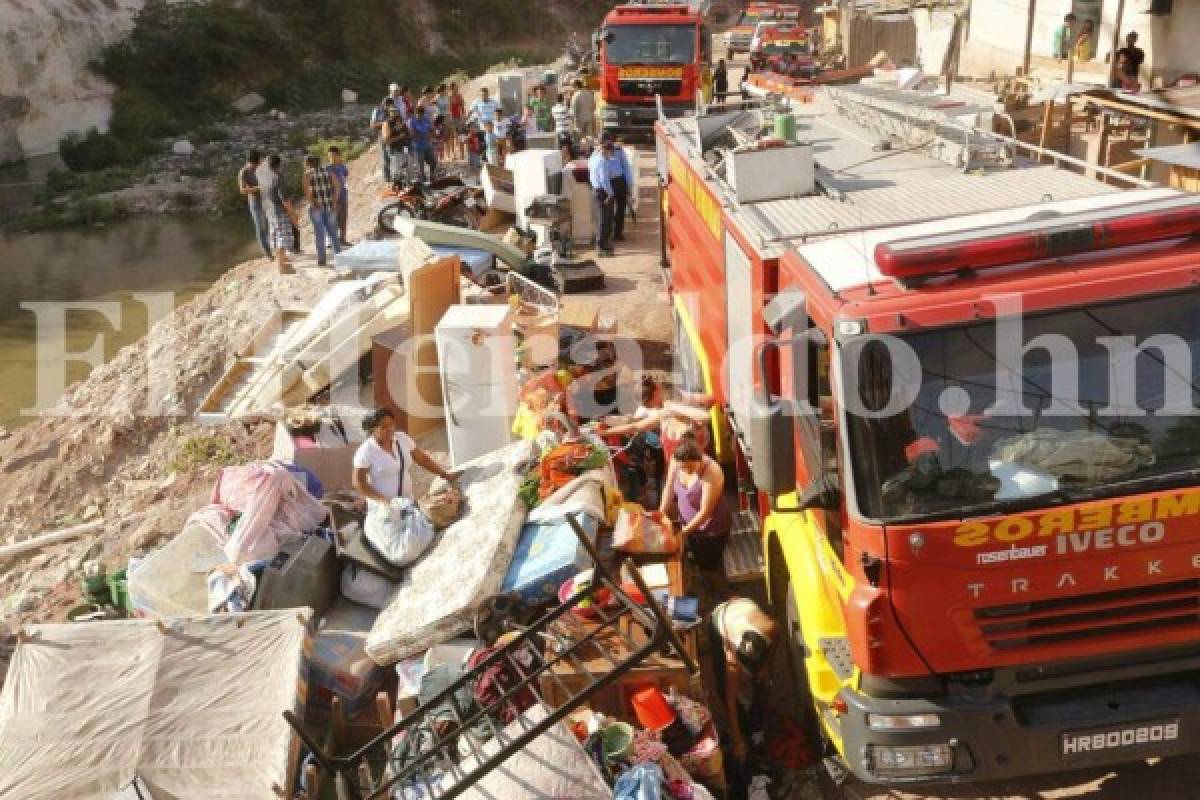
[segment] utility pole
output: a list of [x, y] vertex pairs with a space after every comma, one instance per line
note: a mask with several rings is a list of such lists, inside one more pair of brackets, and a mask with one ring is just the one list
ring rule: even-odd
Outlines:
[[1022, 75], [1028, 79], [1031, 66], [1031, 51], [1037, 0], [1029, 0], [1027, 18], [1027, 23], [1022, 68]]
[[1121, 26], [1123, 19], [1123, 13], [1125, 4], [1125, 0], [1118, 0], [1113, 30], [1112, 45], [1110, 55], [1110, 65], [1108, 79], [1109, 86], [1113, 84], [1116, 73], [1117, 65], [1117, 52], [1120, 44]]

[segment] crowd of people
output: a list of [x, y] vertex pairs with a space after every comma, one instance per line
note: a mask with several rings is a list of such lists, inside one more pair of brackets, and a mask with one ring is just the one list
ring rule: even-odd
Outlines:
[[574, 156], [577, 141], [595, 136], [595, 99], [593, 93], [579, 81], [551, 98], [547, 86], [535, 86], [518, 114], [509, 115], [487, 87], [481, 89], [478, 97], [468, 105], [456, 82], [423, 89], [416, 97], [409, 87], [392, 83], [389, 93], [372, 112], [371, 126], [378, 136], [382, 171], [386, 181], [431, 180], [440, 164], [446, 161], [465, 161], [472, 170], [479, 170], [485, 164], [502, 167], [507, 155], [523, 149], [527, 136], [539, 133], [555, 133], [567, 159]]
[[[485, 165], [504, 166], [506, 156], [524, 148], [528, 135], [540, 133], [554, 134], [566, 161], [576, 157], [581, 145], [591, 144], [596, 134], [596, 102], [592, 91], [579, 81], [551, 98], [547, 86], [534, 87], [519, 115], [509, 116], [485, 86], [469, 106], [456, 82], [424, 87], [418, 96], [409, 87], [394, 82], [378, 106], [372, 109], [369, 122], [373, 137], [377, 137], [382, 175], [386, 182], [433, 181], [441, 164], [464, 161], [475, 173]], [[281, 156], [250, 151], [237, 177], [239, 191], [245, 198], [262, 254], [274, 261], [282, 274], [294, 271], [288, 256], [299, 251], [300, 212], [284, 188]], [[329, 147], [325, 161], [311, 155], [304, 160], [303, 193], [314, 235], [318, 266], [327, 266], [327, 250], [337, 254], [347, 244], [348, 170], [339, 147]], [[621, 239], [621, 223], [605, 228]], [[607, 205], [615, 209], [616, 195]]]

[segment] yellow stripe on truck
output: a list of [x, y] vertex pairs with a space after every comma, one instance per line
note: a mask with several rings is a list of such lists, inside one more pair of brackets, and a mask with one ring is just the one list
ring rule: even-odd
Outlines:
[[[693, 321], [680, 297], [676, 295], [673, 299], [677, 317], [683, 328], [689, 344], [701, 368], [705, 394], [714, 395], [716, 387], [706, 351]], [[715, 404], [710, 413], [710, 424], [712, 428], [712, 440], [717, 461], [726, 462], [730, 455], [728, 450], [724, 416], [719, 407]]]
[[[816, 522], [815, 511], [771, 513], [763, 524], [766, 538], [764, 551], [767, 555], [767, 587], [773, 587], [779, 570], [785, 567], [794, 591], [797, 607], [796, 611], [803, 633], [805, 647], [812, 656], [804, 660], [810, 691], [819, 709], [828, 708], [843, 686], [856, 687], [859, 674], [857, 669], [845, 682], [839, 678], [819, 645], [821, 639], [847, 637], [842, 608], [854, 585], [854, 580], [846, 571]], [[840, 752], [842, 748], [840, 731], [822, 715], [822, 723], [830, 739]], [[771, 563], [771, 538], [778, 541], [784, 564]], [[798, 497], [793, 493], [779, 498], [779, 507], [786, 508], [796, 503]]]

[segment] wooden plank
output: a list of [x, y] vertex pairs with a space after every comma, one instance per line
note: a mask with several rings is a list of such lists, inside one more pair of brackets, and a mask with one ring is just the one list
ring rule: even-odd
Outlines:
[[1097, 106], [1123, 112], [1132, 116], [1142, 117], [1180, 125], [1191, 130], [1200, 130], [1200, 120], [1182, 114], [1178, 115], [1147, 108], [1136, 104], [1091, 94], [1085, 94], [1087, 101]]
[[1031, 53], [1037, 0], [1029, 0], [1026, 24], [1025, 42], [1024, 46], [1022, 66], [1022, 76], [1028, 77], [1031, 64]]
[[1117, 66], [1117, 52], [1120, 46], [1121, 36], [1121, 27], [1123, 19], [1125, 4], [1125, 0], [1118, 0], [1113, 27], [1112, 44], [1109, 56], [1110, 64], [1108, 79], [1110, 86], [1115, 78]]
[[233, 410], [253, 384], [257, 374], [267, 363], [258, 359], [238, 358], [228, 367], [223, 375], [206, 395], [197, 409], [195, 417], [200, 424], [221, 424], [233, 418]]
[[268, 358], [277, 354], [284, 344], [308, 317], [310, 313], [309, 308], [284, 308], [265, 322], [255, 333], [249, 342], [234, 354], [239, 358]]
[[[1095, 164], [1099, 166], [1108, 166], [1107, 150], [1110, 128], [1110, 119], [1108, 114], [1101, 113], [1101, 119], [1100, 128], [1097, 139], [1096, 159]], [[1090, 168], [1087, 172], [1087, 177], [1094, 179], [1098, 176], [1096, 170]], [[1104, 176], [1103, 180], [1107, 183], [1108, 179]]]
[[[1049, 133], [1052, 127], [1054, 102], [1050, 99], [1045, 100], [1042, 122], [1042, 127], [1039, 140], [1039, 147], [1043, 150], [1047, 149]], [[1046, 157], [1044, 154], [1039, 154], [1039, 163], [1043, 162]]]

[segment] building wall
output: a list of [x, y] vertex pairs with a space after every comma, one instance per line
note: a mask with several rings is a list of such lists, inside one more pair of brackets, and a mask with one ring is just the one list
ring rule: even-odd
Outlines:
[[[1152, 16], [1144, 13], [1145, 0], [1126, 0], [1121, 25], [1121, 47], [1126, 33], [1136, 31], [1139, 35], [1139, 46], [1147, 53], [1141, 80], [1148, 87], [1154, 77], [1161, 76], [1168, 82], [1185, 72], [1200, 71], [1200, 54], [1196, 51], [1200, 36], [1200, 2], [1177, 0], [1174, 10], [1169, 16]], [[962, 73], [976, 75], [1011, 75], [1022, 61], [1029, 0], [973, 0], [970, 7], [970, 22], [962, 59]], [[1053, 34], [1067, 12], [1072, 11], [1081, 19], [1090, 17], [1098, 21], [1093, 61], [1077, 70], [1090, 78], [1093, 74], [1105, 72], [1110, 59], [1118, 0], [1037, 0], [1031, 53], [1036, 57], [1053, 58]], [[918, 49], [922, 48], [922, 32], [918, 29]]]

